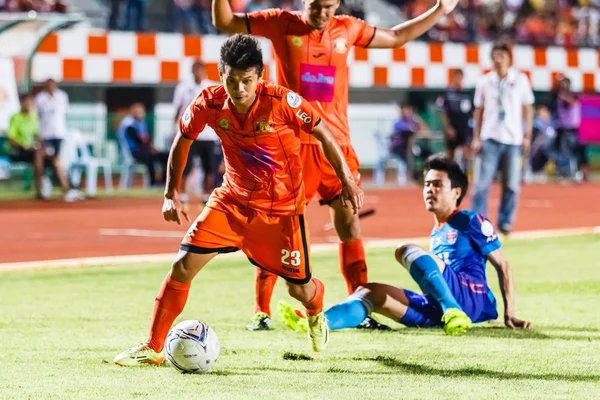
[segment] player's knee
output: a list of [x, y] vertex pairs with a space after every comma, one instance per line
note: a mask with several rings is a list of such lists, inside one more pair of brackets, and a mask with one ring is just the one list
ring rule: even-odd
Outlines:
[[199, 270], [198, 266], [194, 265], [187, 256], [190, 253], [184, 253], [186, 254], [181, 254], [173, 261], [171, 269], [171, 277], [175, 280], [179, 282], [186, 283], [190, 283], [193, 279]]
[[412, 257], [409, 257], [409, 255], [414, 254], [419, 250], [423, 251], [419, 246], [409, 243], [405, 243], [407, 244], [402, 244], [397, 247], [395, 251], [395, 257], [398, 262], [408, 270], [413, 259]]
[[372, 307], [373, 311], [377, 311], [384, 305], [386, 296], [382, 289], [382, 285], [378, 283], [368, 283], [359, 287], [358, 287], [352, 296], [359, 297], [368, 300]]

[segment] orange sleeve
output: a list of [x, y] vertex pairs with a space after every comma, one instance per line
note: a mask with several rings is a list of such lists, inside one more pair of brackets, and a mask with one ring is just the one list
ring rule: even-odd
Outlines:
[[285, 117], [286, 121], [291, 123], [306, 132], [311, 133], [315, 127], [320, 123], [320, 118], [317, 112], [311, 104], [293, 91], [287, 91], [281, 99], [281, 109]]
[[188, 107], [180, 119], [179, 122], [180, 131], [184, 137], [193, 140], [195, 140], [204, 129], [207, 123], [209, 111], [206, 107], [201, 93]]
[[247, 31], [253, 35], [265, 37], [271, 40], [276, 40], [281, 38], [282, 25], [283, 18], [282, 18], [282, 9], [268, 9], [249, 13], [246, 14]]
[[349, 26], [349, 31], [351, 35], [353, 45], [359, 47], [365, 48], [369, 46], [374, 37], [376, 32], [376, 28], [372, 25], [368, 24], [363, 20], [350, 16], [348, 16]]

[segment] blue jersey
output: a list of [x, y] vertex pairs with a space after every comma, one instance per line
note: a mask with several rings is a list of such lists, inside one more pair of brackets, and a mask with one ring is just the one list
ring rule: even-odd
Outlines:
[[430, 236], [430, 251], [443, 260], [447, 267], [458, 273], [463, 273], [482, 283], [486, 282], [486, 256], [501, 247], [498, 237], [491, 222], [485, 218], [471, 211], [459, 210], [438, 231], [434, 228]]

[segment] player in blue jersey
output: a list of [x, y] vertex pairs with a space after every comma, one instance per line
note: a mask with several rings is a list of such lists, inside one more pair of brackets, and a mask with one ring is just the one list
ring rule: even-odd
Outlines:
[[[498, 272], [505, 312], [504, 321], [508, 328], [529, 328], [531, 323], [515, 317], [515, 295], [509, 264], [502, 252], [500, 242], [492, 224], [485, 218], [470, 211], [458, 209], [468, 189], [468, 179], [456, 162], [443, 155], [434, 155], [427, 160], [424, 169], [425, 175], [423, 193], [426, 209], [434, 215], [435, 225], [430, 236], [430, 253], [415, 244], [401, 244], [395, 251], [396, 260], [408, 270], [412, 278], [418, 283], [424, 294], [380, 283], [369, 283], [357, 289], [346, 301], [330, 308], [325, 314], [331, 330], [356, 327], [372, 312], [379, 313], [410, 327], [443, 327], [446, 334], [453, 335], [464, 333], [472, 324], [496, 319], [498, 315], [495, 297], [487, 284], [485, 270], [487, 261], [491, 262]], [[279, 303], [278, 313], [284, 324], [294, 330], [306, 330], [303, 316], [285, 303]]]

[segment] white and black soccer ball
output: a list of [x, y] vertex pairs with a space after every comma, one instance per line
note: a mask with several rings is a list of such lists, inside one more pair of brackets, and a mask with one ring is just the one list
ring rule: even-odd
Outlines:
[[165, 345], [165, 355], [168, 362], [176, 369], [183, 373], [205, 373], [212, 369], [220, 353], [220, 344], [215, 331], [202, 321], [194, 320], [187, 320], [178, 324], [170, 330]]

